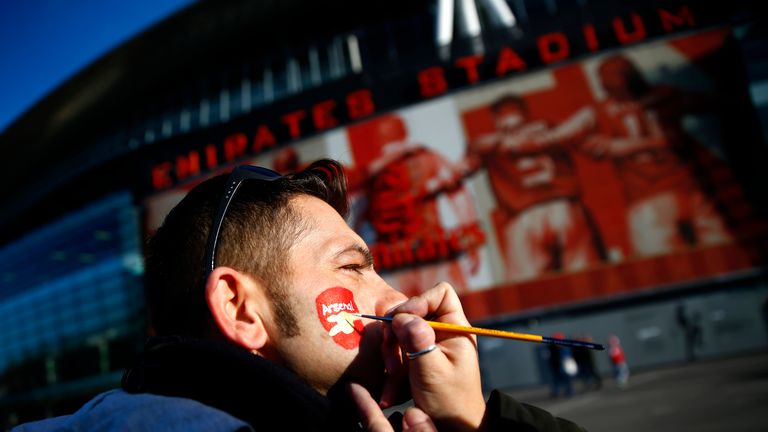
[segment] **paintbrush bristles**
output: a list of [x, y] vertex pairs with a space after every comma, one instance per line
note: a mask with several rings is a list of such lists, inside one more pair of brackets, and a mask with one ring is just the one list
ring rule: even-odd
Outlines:
[[351, 313], [344, 311], [342, 311], [338, 314], [346, 321], [354, 328], [354, 324], [355, 318], [354, 320], [353, 316], [356, 317], [360, 315], [358, 314]]

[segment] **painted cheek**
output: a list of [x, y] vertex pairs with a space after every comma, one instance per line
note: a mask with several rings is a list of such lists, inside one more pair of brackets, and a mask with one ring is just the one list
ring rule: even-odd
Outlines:
[[358, 309], [351, 291], [342, 287], [333, 287], [325, 290], [316, 297], [316, 305], [318, 317], [321, 323], [337, 345], [349, 350], [359, 347], [360, 342], [364, 328], [362, 320], [356, 318], [353, 322], [354, 326], [345, 319], [344, 313], [357, 313]]

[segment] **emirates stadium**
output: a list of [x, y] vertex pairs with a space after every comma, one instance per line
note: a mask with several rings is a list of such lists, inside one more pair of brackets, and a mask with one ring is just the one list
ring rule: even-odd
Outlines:
[[[339, 159], [346, 169], [351, 197], [350, 225], [368, 243], [381, 277], [408, 295], [415, 295], [445, 279], [456, 288], [472, 325], [545, 335], [557, 333], [602, 342], [617, 335], [635, 369], [648, 369], [695, 358], [709, 359], [764, 350], [768, 339], [768, 196], [764, 189], [768, 116], [768, 27], [755, 2], [562, 0], [254, 1], [195, 2], [107, 53], [48, 94], [0, 134], [4, 158], [0, 204], [0, 423], [5, 429], [21, 422], [73, 412], [95, 394], [118, 385], [123, 372], [151, 333], [144, 309], [143, 246], [171, 208], [198, 182], [244, 163], [290, 172], [321, 158]], [[545, 349], [535, 344], [480, 338], [478, 346], [485, 387], [534, 386], [549, 381]], [[597, 370], [609, 374], [609, 357], [596, 354]]]

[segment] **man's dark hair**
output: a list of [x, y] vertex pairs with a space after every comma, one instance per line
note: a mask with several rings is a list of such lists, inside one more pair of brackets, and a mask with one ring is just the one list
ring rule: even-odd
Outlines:
[[634, 98], [640, 98], [648, 94], [650, 90], [650, 86], [637, 66], [628, 58], [620, 54], [616, 54], [604, 59], [598, 67], [598, 74], [602, 82], [610, 75], [619, 75], [623, 77], [627, 94]]
[[[277, 316], [281, 317], [280, 330], [287, 338], [296, 334], [295, 319], [284, 292], [286, 279], [290, 276], [288, 265], [288, 250], [298, 237], [308, 226], [289, 204], [291, 198], [300, 195], [314, 196], [331, 205], [342, 217], [346, 217], [348, 206], [346, 179], [341, 165], [335, 161], [324, 159], [315, 162], [302, 171], [271, 181], [247, 180], [242, 183], [228, 209], [221, 230], [215, 260], [217, 266], [227, 266], [249, 275], [266, 286]], [[223, 193], [228, 175], [221, 175], [205, 181], [194, 187], [168, 215], [162, 225], [146, 245], [145, 287], [150, 320], [154, 333], [158, 335], [178, 335], [201, 336], [210, 331], [210, 314], [204, 296], [205, 280], [207, 273], [203, 262], [208, 234], [212, 224], [212, 219]]]
[[514, 105], [521, 111], [525, 114], [529, 113], [528, 112], [528, 107], [526, 101], [521, 96], [513, 94], [506, 94], [494, 100], [494, 101], [490, 106], [491, 111], [496, 114], [500, 111], [502, 107], [509, 105]]

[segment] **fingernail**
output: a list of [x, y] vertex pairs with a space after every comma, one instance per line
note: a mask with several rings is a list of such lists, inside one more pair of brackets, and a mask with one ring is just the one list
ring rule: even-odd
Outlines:
[[360, 387], [361, 389], [361, 385], [351, 381], [346, 383], [346, 389], [348, 393], [352, 394], [359, 390]]
[[427, 414], [421, 410], [416, 408], [411, 407], [406, 410], [404, 417], [404, 422], [406, 426], [411, 427], [429, 422], [431, 422], [431, 420]]
[[385, 316], [388, 316], [392, 314], [398, 308], [407, 302], [407, 300], [405, 301], [400, 303], [386, 311]]
[[398, 314], [394, 318], [392, 322], [393, 325], [399, 328], [408, 324], [418, 318], [417, 316], [407, 313]]

